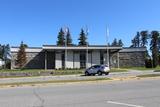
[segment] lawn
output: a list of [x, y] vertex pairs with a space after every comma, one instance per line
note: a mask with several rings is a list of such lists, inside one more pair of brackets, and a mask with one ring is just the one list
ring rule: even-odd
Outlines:
[[160, 70], [160, 66], [155, 67], [157, 68], [152, 68], [140, 67], [127, 67], [121, 69], [132, 70], [143, 70], [141, 71], [150, 70]]
[[139, 77], [143, 78], [152, 77], [160, 77], [160, 74], [148, 74], [144, 75], [140, 75], [136, 77]]
[[24, 73], [27, 74], [31, 76], [40, 76], [41, 74], [48, 75], [66, 75], [77, 74], [81, 74], [85, 71], [83, 70], [51, 70], [37, 69], [22, 69], [24, 70], [18, 69], [13, 70], [7, 69], [5, 70], [0, 70], [0, 73], [10, 73], [14, 74], [18, 73], [16, 74], [20, 73], [18, 74], [22, 73], [20, 74]]
[[109, 71], [112, 72], [127, 72], [128, 70], [129, 69], [121, 68], [113, 68]]
[[[0, 70], [0, 77], [21, 77], [25, 76], [25, 77], [29, 76], [27, 77], [34, 76], [45, 76], [60, 75], [71, 75], [80, 74], [80, 75], [84, 74], [84, 69], [68, 70], [52, 70], [36, 69], [16, 69], [14, 70], [6, 69], [4, 70]], [[138, 67], [122, 68], [113, 68], [109, 71], [112, 72], [126, 72], [130, 70], [143, 70], [141, 71], [150, 70], [160, 70], [160, 66], [156, 67], [158, 68], [152, 68]], [[7, 74], [4, 74], [5, 73]]]

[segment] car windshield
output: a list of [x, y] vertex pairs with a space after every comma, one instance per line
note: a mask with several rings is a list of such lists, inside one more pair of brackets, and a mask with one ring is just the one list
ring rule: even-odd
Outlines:
[[99, 68], [101, 66], [99, 65], [96, 65], [92, 67], [96, 68]]
[[107, 65], [103, 65], [101, 66], [108, 67], [108, 65]]

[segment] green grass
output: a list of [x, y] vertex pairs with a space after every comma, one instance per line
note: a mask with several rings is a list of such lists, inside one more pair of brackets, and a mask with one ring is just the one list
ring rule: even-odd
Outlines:
[[129, 70], [122, 68], [113, 68], [109, 71], [112, 72], [127, 72]]
[[83, 74], [84, 72], [84, 70], [55, 70], [54, 72], [53, 70], [53, 75], [71, 75], [74, 74], [72, 75], [77, 74]]
[[19, 82], [15, 83], [8, 83], [0, 84], [0, 86], [15, 86], [28, 85], [44, 84], [49, 83], [68, 83], [81, 82], [87, 82], [96, 81], [109, 80], [113, 80], [109, 78], [93, 78], [91, 79], [77, 80], [58, 80], [44, 81], [28, 82], [21, 82], [17, 83]]
[[[9, 76], [2, 77], [2, 75], [0, 78], [13, 77], [29, 77], [40, 76], [44, 73], [47, 73], [45, 75], [51, 76], [54, 75], [70, 75], [79, 74], [83, 74], [84, 70], [49, 70], [35, 69], [25, 69], [23, 70], [18, 69], [14, 70], [0, 70], [0, 72], [7, 73], [14, 73]], [[18, 76], [14, 74], [18, 73], [16, 74], [20, 73], [18, 74], [23, 73], [25, 73], [23, 75], [25, 76]]]
[[150, 70], [160, 70], [160, 66], [159, 66], [155, 68], [151, 68], [141, 67], [125, 67], [121, 69], [132, 70], [143, 70], [141, 71]]
[[144, 75], [140, 75], [136, 77], [139, 77], [143, 78], [152, 77], [160, 77], [160, 74], [148, 74]]
[[[44, 72], [46, 70], [38, 69], [13, 69], [15, 70], [7, 69], [3, 69], [1, 70], [0, 71], [1, 72]], [[47, 71], [49, 71], [48, 69]]]

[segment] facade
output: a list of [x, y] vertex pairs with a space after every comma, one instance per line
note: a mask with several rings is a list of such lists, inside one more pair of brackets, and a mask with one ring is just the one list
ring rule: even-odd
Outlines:
[[[25, 66], [25, 68], [32, 69], [60, 69], [65, 68], [72, 69], [76, 69], [89, 67], [93, 65], [100, 64], [106, 64], [110, 65], [110, 67], [118, 68], [119, 67], [127, 67], [144, 66], [145, 64], [145, 56], [146, 48], [131, 48], [113, 47], [109, 47], [105, 45], [91, 45], [87, 47], [81, 46], [71, 46], [63, 47], [65, 46], [47, 45], [43, 45], [43, 47], [38, 48], [31, 47], [33, 48], [26, 48], [26, 52], [27, 62]], [[19, 49], [18, 47], [12, 47], [11, 50], [12, 59], [11, 62], [11, 69], [19, 68], [18, 67], [16, 62], [17, 58], [17, 54]]]

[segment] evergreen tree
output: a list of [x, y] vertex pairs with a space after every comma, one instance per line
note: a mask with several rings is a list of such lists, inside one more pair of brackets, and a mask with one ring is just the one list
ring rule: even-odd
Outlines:
[[136, 36], [133, 38], [131, 47], [140, 47], [140, 34], [141, 33], [137, 32]]
[[158, 38], [158, 51], [160, 55], [160, 35]]
[[2, 52], [3, 48], [0, 43], [0, 59], [3, 59], [3, 53]]
[[118, 46], [118, 43], [116, 37], [113, 41], [111, 46]]
[[152, 31], [151, 34], [151, 41], [150, 48], [152, 52], [153, 63], [153, 67], [156, 67], [158, 64], [158, 40], [159, 36], [160, 36], [158, 31]]
[[149, 36], [148, 31], [141, 31], [140, 35], [141, 33], [141, 46], [144, 47], [148, 44], [148, 41], [147, 40]]
[[25, 65], [27, 61], [26, 56], [25, 48], [26, 48], [24, 44], [22, 43], [24, 42], [21, 42], [17, 56], [17, 63], [20, 68], [23, 68]]
[[[67, 36], [67, 45], [69, 45], [69, 46], [73, 45], [72, 42], [71, 34], [70, 33], [69, 28], [66, 36]], [[65, 40], [65, 42], [66, 42], [66, 41]]]
[[78, 43], [79, 46], [83, 46], [87, 45], [87, 40], [86, 42], [87, 38], [86, 35], [83, 29], [81, 29], [81, 31], [80, 36], [78, 40], [79, 40], [79, 45]]
[[138, 31], [136, 37], [135, 35], [136, 47], [140, 47], [140, 33]]
[[65, 44], [64, 32], [62, 28], [61, 28], [59, 33], [58, 34], [58, 38], [57, 45], [60, 46], [64, 46]]
[[132, 43], [133, 44], [129, 47], [136, 47], [136, 42], [135, 38], [131, 41]]
[[124, 45], [121, 39], [118, 41], [118, 46], [123, 46]]

